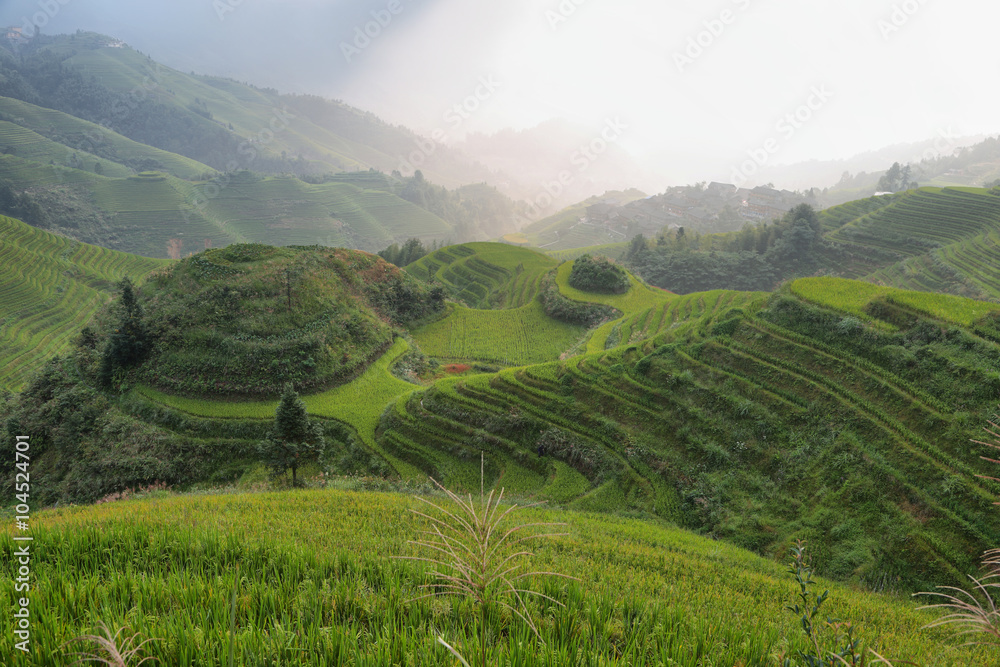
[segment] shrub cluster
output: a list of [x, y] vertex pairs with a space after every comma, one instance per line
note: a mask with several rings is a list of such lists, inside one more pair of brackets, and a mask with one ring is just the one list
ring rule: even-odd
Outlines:
[[562, 295], [554, 278], [554, 272], [549, 274], [543, 279], [540, 290], [540, 297], [545, 313], [549, 316], [564, 322], [589, 326], [593, 326], [605, 320], [613, 319], [620, 316], [617, 310], [610, 306], [574, 301], [569, 299]]
[[623, 294], [628, 291], [630, 284], [626, 272], [608, 259], [602, 256], [593, 256], [586, 254], [575, 260], [569, 279], [569, 284], [573, 287], [583, 291], [610, 294]]

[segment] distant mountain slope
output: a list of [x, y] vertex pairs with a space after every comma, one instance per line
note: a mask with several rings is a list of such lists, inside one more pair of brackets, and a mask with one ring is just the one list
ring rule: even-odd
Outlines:
[[494, 173], [444, 146], [430, 142], [430, 150], [420, 149], [429, 143], [403, 127], [389, 125], [371, 114], [341, 103], [308, 96], [290, 96], [225, 79], [183, 73], [160, 64], [109, 37], [93, 33], [39, 37], [12, 48], [18, 55], [0, 56], [0, 93], [101, 124], [139, 142], [202, 162], [218, 170], [251, 169], [259, 172], [309, 174], [375, 168], [389, 173], [418, 152], [418, 166], [430, 180], [450, 187], [493, 179]]
[[550, 252], [625, 241], [620, 234], [616, 235], [607, 231], [603, 225], [593, 225], [581, 221], [586, 218], [588, 207], [610, 199], [616, 200], [616, 205], [623, 205], [644, 198], [645, 194], [639, 190], [631, 189], [626, 191], [611, 191], [599, 196], [595, 196], [568, 207], [552, 215], [537, 221], [524, 228], [522, 232], [528, 243]]
[[143, 258], [79, 242], [39, 230], [17, 220], [0, 216], [0, 389], [19, 389], [29, 375], [51, 357], [68, 349], [73, 338], [102, 305], [108, 302], [114, 283], [127, 275], [138, 282], [152, 271], [166, 265], [165, 261]]
[[[351, 247], [375, 251], [413, 236], [442, 241], [453, 236], [453, 227], [433, 214], [390, 193], [337, 182], [313, 185], [291, 177], [259, 178], [247, 172], [219, 176], [210, 181], [192, 182], [154, 171], [114, 178], [87, 170], [32, 160], [15, 154], [0, 155], [0, 180], [28, 194], [44, 208], [50, 229], [105, 247], [152, 257], [179, 256], [236, 242], [260, 242], [278, 245], [322, 245]], [[109, 173], [119, 166], [109, 162]]]
[[[103, 174], [109, 176], [125, 176], [136, 171], [161, 170], [181, 178], [193, 178], [211, 174], [214, 170], [206, 165], [182, 156], [136, 142], [106, 128], [59, 111], [48, 109], [7, 97], [0, 97], [0, 149], [0, 151], [25, 158], [48, 163], [52, 159], [57, 164], [94, 171], [94, 162], [98, 161], [105, 167]], [[109, 169], [108, 163], [118, 163]]]

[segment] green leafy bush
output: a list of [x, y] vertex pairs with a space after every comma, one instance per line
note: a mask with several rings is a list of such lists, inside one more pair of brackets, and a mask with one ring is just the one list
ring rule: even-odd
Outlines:
[[601, 256], [593, 256], [586, 254], [575, 260], [569, 279], [569, 284], [573, 287], [582, 291], [609, 294], [623, 294], [628, 291], [630, 284], [626, 272], [606, 258]]

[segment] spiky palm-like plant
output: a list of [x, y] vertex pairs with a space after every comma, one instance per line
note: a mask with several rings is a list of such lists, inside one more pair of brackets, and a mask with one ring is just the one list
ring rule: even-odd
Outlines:
[[79, 641], [89, 641], [97, 644], [102, 653], [92, 653], [78, 652], [67, 655], [69, 657], [80, 656], [72, 665], [94, 662], [114, 667], [137, 667], [150, 660], [157, 660], [157, 658], [149, 657], [143, 658], [133, 665], [130, 661], [140, 657], [139, 652], [146, 643], [159, 640], [153, 638], [147, 639], [136, 646], [132, 646], [139, 633], [127, 638], [118, 647], [118, 638], [124, 629], [124, 627], [120, 629], [113, 635], [103, 622], [99, 622], [98, 626], [104, 636], [96, 635], [82, 635], [67, 642], [64, 646]]
[[[436, 581], [420, 587], [432, 591], [414, 600], [441, 595], [453, 595], [471, 599], [478, 609], [481, 665], [486, 666], [486, 642], [488, 609], [495, 604], [506, 608], [524, 620], [536, 635], [540, 636], [528, 612], [524, 597], [534, 595], [562, 606], [561, 602], [541, 593], [520, 587], [519, 581], [536, 576], [554, 576], [575, 579], [560, 573], [527, 570], [526, 562], [531, 553], [519, 546], [531, 540], [567, 535], [550, 531], [566, 523], [541, 523], [513, 524], [510, 520], [516, 510], [541, 504], [501, 506], [505, 492], [485, 494], [482, 488], [478, 504], [470, 495], [465, 500], [432, 479], [433, 483], [458, 507], [454, 512], [425, 498], [417, 498], [436, 511], [436, 516], [416, 510], [410, 511], [430, 522], [430, 529], [420, 531], [421, 538], [410, 543], [432, 552], [430, 556], [400, 557], [432, 564], [433, 568], [429, 573]], [[440, 642], [466, 665], [465, 659], [440, 637]]]

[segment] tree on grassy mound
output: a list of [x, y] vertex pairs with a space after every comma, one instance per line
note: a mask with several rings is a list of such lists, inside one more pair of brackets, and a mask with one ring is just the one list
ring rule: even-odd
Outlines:
[[297, 486], [297, 469], [306, 463], [318, 461], [325, 445], [321, 427], [309, 421], [304, 404], [291, 384], [285, 386], [281, 401], [276, 411], [274, 427], [258, 445], [258, 452], [276, 476], [290, 469], [292, 473], [292, 486]]
[[592, 256], [588, 254], [582, 256], [575, 261], [569, 279], [569, 285], [581, 291], [611, 294], [622, 294], [628, 291], [630, 285], [626, 272], [606, 258], [601, 256]]
[[119, 284], [121, 294], [118, 305], [118, 318], [117, 325], [110, 334], [101, 362], [100, 379], [105, 386], [111, 385], [116, 370], [126, 369], [141, 362], [148, 352], [148, 336], [144, 321], [144, 312], [135, 292], [133, 284], [129, 278], [125, 276]]

